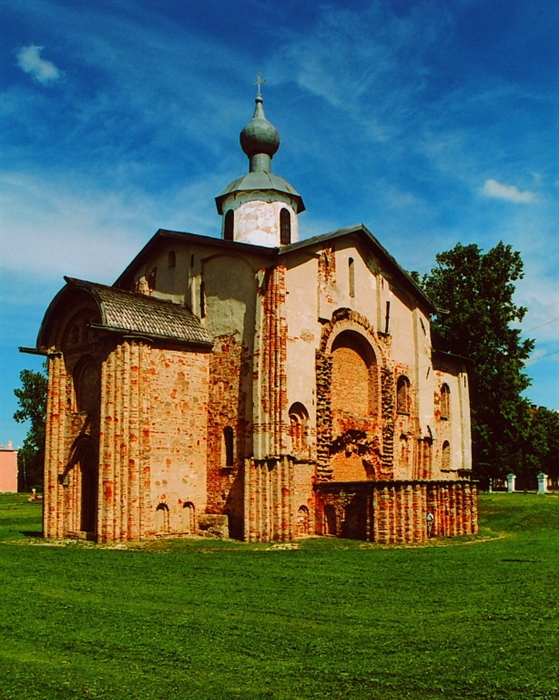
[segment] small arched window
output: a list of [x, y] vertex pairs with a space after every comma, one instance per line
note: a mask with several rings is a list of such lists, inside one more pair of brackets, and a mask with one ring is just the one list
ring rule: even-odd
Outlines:
[[444, 441], [442, 447], [442, 470], [450, 470], [451, 466], [451, 458], [450, 445], [448, 441]]
[[403, 375], [399, 375], [397, 382], [397, 413], [409, 414], [410, 410], [410, 383], [408, 378]]
[[234, 432], [232, 427], [228, 426], [223, 429], [223, 456], [225, 464], [223, 465], [226, 467], [234, 467]]
[[350, 257], [348, 261], [349, 286], [349, 296], [353, 298], [355, 295], [355, 278], [354, 259]]
[[442, 420], [448, 420], [450, 417], [450, 391], [449, 387], [446, 383], [441, 386], [440, 401], [440, 416]]
[[234, 240], [234, 212], [231, 208], [225, 213], [224, 228], [224, 240], [230, 240], [230, 241]]
[[282, 208], [280, 212], [280, 244], [286, 245], [291, 243], [291, 219], [290, 212], [286, 208]]
[[168, 269], [172, 269], [176, 268], [176, 253], [173, 249], [168, 252]]

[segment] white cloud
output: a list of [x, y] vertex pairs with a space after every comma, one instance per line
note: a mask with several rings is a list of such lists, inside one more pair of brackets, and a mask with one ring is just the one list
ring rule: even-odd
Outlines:
[[40, 53], [44, 47], [34, 45], [30, 45], [20, 49], [17, 54], [18, 62], [19, 67], [43, 85], [47, 85], [61, 78], [62, 73], [51, 61], [41, 58]]
[[485, 181], [482, 193], [483, 194], [488, 197], [510, 201], [516, 203], [530, 203], [535, 201], [536, 197], [535, 193], [528, 190], [524, 191], [520, 191], [515, 185], [508, 185], [500, 183], [494, 179], [489, 179]]

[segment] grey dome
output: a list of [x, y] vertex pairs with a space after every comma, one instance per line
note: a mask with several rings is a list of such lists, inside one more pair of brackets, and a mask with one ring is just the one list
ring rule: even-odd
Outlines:
[[249, 158], [259, 154], [264, 154], [272, 158], [279, 148], [280, 142], [280, 138], [278, 130], [267, 120], [264, 113], [262, 96], [256, 97], [256, 106], [253, 118], [244, 128], [240, 135], [240, 141], [242, 149]]

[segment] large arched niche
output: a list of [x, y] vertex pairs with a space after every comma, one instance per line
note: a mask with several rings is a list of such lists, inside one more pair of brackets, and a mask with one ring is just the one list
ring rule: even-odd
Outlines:
[[323, 331], [321, 349], [317, 354], [317, 438], [319, 446], [324, 445], [323, 457], [317, 469], [335, 481], [351, 481], [373, 479], [378, 475], [382, 441], [381, 408], [381, 373], [385, 359], [372, 329], [360, 315], [348, 309], [342, 309], [334, 315], [332, 322], [327, 324]]
[[369, 419], [374, 418], [378, 415], [377, 397], [378, 369], [376, 355], [367, 337], [354, 329], [345, 329], [333, 338], [330, 349], [332, 368], [331, 391], [331, 408], [334, 416], [342, 414], [352, 415], [360, 419]]

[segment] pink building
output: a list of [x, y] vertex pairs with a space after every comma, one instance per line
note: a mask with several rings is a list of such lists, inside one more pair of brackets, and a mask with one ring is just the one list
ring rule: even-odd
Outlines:
[[18, 475], [17, 456], [18, 452], [12, 448], [12, 443], [9, 441], [6, 446], [0, 445], [0, 492], [17, 492], [17, 480]]

